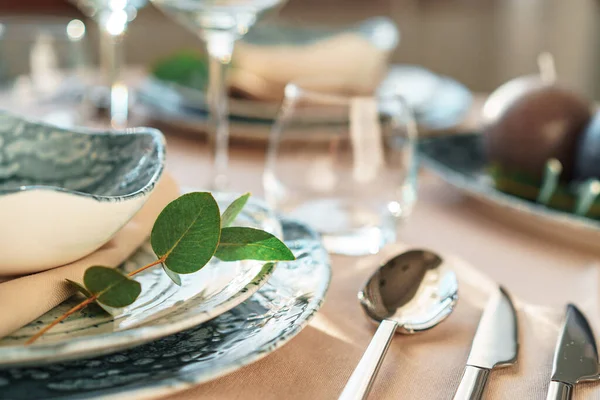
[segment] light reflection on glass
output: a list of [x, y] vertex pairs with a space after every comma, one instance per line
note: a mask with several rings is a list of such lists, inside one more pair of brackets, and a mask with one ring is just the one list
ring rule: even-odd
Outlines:
[[72, 41], [78, 41], [82, 39], [85, 35], [86, 28], [84, 24], [81, 20], [75, 19], [70, 21], [67, 26], [66, 31], [68, 38]]

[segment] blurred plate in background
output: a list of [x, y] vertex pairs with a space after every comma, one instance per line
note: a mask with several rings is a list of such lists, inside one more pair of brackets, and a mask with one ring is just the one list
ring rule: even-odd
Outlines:
[[[449, 129], [461, 122], [471, 105], [472, 96], [468, 89], [452, 79], [438, 75], [418, 66], [402, 65], [388, 66], [389, 57], [400, 41], [400, 33], [393, 21], [385, 17], [375, 17], [344, 29], [332, 30], [325, 27], [306, 27], [260, 24], [255, 27], [238, 43], [229, 73], [230, 103], [230, 129], [233, 137], [249, 139], [265, 140], [278, 111], [286, 82], [295, 82], [314, 91], [348, 95], [369, 95], [376, 91], [381, 94], [397, 93], [405, 97], [414, 110], [418, 122], [424, 131]], [[208, 126], [209, 108], [206, 99], [206, 88], [208, 84], [208, 60], [199, 52], [181, 51], [169, 57], [159, 61], [151, 67], [150, 76], [142, 82], [138, 92], [139, 112], [153, 120], [189, 131], [205, 131]], [[315, 125], [330, 125], [333, 130], [339, 130], [340, 124], [347, 124], [347, 115], [329, 115], [318, 109], [307, 106], [302, 110], [303, 120], [299, 130], [311, 129]]]
[[600, 240], [600, 221], [558, 210], [497, 190], [494, 186], [494, 181], [487, 171], [488, 165], [487, 158], [484, 152], [481, 133], [461, 133], [461, 134], [430, 137], [419, 141], [419, 155], [423, 164], [442, 179], [454, 186], [485, 207], [485, 211], [514, 226], [531, 231], [538, 235], [556, 238], [562, 241], [598, 251], [598, 244]]
[[[394, 91], [405, 97], [414, 110], [416, 119], [423, 132], [449, 129], [461, 123], [471, 105], [472, 95], [468, 89], [450, 78], [437, 75], [421, 67], [400, 65], [391, 66], [389, 72], [379, 88], [379, 92], [388, 93]], [[153, 77], [149, 77], [141, 85], [137, 94], [138, 104], [137, 111], [152, 120], [191, 132], [204, 132], [210, 124], [208, 107], [205, 100], [205, 93], [198, 90], [186, 87], [170, 82], [161, 81]], [[268, 102], [248, 99], [230, 98], [230, 123], [231, 135], [236, 138], [259, 140], [266, 140], [272, 124], [280, 106], [279, 102]], [[333, 129], [348, 122], [340, 115], [326, 115], [318, 109], [308, 108], [304, 110], [306, 125], [301, 129], [310, 129], [313, 124], [331, 123]]]

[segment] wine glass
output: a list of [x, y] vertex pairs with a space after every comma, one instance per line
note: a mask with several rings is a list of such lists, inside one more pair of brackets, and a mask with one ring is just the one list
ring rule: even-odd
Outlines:
[[285, 0], [151, 0], [159, 9], [196, 34], [206, 43], [209, 60], [209, 74], [208, 97], [213, 130], [210, 136], [213, 160], [213, 171], [211, 185], [213, 189], [222, 190], [226, 188], [228, 183], [227, 174], [229, 137], [227, 91], [226, 82], [226, 72], [231, 59], [235, 41], [247, 33], [251, 26], [266, 12], [285, 2]]
[[103, 80], [100, 95], [95, 102], [99, 106], [108, 108], [112, 128], [122, 128], [127, 125], [129, 106], [129, 99], [128, 90], [122, 79], [121, 74], [123, 59], [122, 43], [128, 24], [135, 19], [138, 10], [147, 4], [147, 0], [69, 0], [74, 4], [87, 16], [96, 21], [100, 29], [100, 63]]
[[326, 248], [332, 253], [357, 256], [377, 253], [384, 245], [395, 241], [398, 224], [410, 214], [416, 201], [417, 166], [415, 149], [417, 132], [412, 112], [404, 99], [396, 94], [384, 94], [374, 97], [356, 97], [314, 92], [307, 86], [291, 83], [286, 86], [283, 104], [270, 134], [263, 182], [266, 199], [273, 208], [310, 225], [321, 234]]

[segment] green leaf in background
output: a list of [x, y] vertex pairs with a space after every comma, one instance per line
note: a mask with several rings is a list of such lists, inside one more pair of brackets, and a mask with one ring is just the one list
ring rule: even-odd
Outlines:
[[67, 279], [66, 280], [67, 282], [75, 288], [79, 292], [87, 298], [91, 297], [92, 296], [90, 292], [82, 285], [77, 282]]
[[172, 82], [186, 87], [204, 91], [207, 87], [208, 83], [208, 60], [206, 56], [198, 52], [190, 50], [186, 50], [175, 54], [167, 58], [162, 59], [155, 64], [152, 69], [152, 73], [157, 79], [168, 82]]
[[181, 278], [180, 275], [174, 272], [169, 269], [164, 265], [162, 265], [163, 270], [168, 277], [178, 286], [181, 286], [182, 284]]
[[221, 239], [217, 250], [215, 256], [224, 261], [251, 260], [276, 261], [287, 261], [295, 259], [294, 255], [283, 242], [273, 235], [267, 232], [261, 230], [245, 227], [228, 227], [221, 230]]
[[217, 203], [210, 193], [202, 192], [195, 192], [186, 194], [173, 201], [165, 207], [158, 217], [153, 227], [151, 235], [151, 244], [155, 253], [160, 259], [164, 259], [163, 265], [172, 271], [181, 274], [193, 273], [199, 270], [210, 261], [218, 246], [220, 237], [220, 211]]
[[87, 269], [84, 275], [84, 283], [87, 290], [91, 293], [97, 296], [97, 301], [107, 306], [117, 308], [124, 307], [133, 303], [137, 298], [141, 292], [141, 287], [140, 283], [130, 278], [114, 268], [98, 266], [94, 266]]
[[235, 200], [231, 203], [223, 213], [221, 219], [221, 228], [228, 227], [234, 221], [237, 216], [242, 210], [246, 204], [251, 194], [250, 193], [246, 193]]

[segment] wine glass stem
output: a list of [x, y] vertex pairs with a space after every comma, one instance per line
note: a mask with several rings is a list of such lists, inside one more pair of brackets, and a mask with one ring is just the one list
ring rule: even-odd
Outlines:
[[123, 56], [122, 42], [124, 31], [119, 34], [112, 33], [105, 27], [101, 27], [100, 38], [100, 61], [104, 83], [108, 89], [108, 102], [111, 124], [113, 128], [122, 128], [127, 125], [128, 113], [128, 93], [127, 88], [123, 83], [121, 77], [121, 68]]
[[212, 178], [211, 187], [214, 190], [225, 190], [229, 184], [227, 176], [228, 160], [229, 135], [228, 112], [228, 93], [226, 79], [226, 75], [233, 51], [235, 38], [228, 34], [219, 33], [214, 35], [207, 35], [207, 48], [209, 56], [209, 80], [208, 93], [212, 127], [213, 174]]

